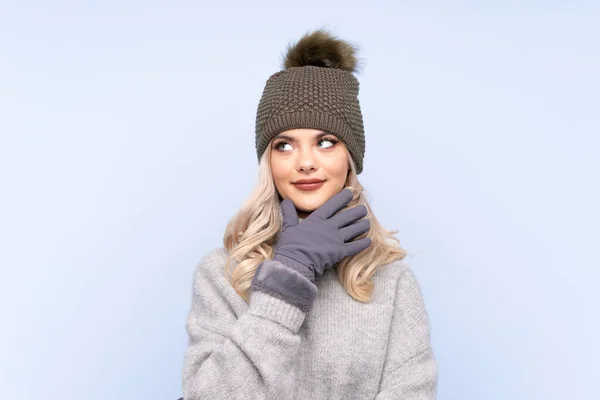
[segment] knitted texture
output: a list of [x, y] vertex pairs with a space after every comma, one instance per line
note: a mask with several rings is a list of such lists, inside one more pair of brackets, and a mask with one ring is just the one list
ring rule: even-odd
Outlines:
[[351, 72], [339, 69], [308, 65], [306, 66], [289, 68], [275, 73], [267, 80], [257, 111], [255, 144], [259, 162], [271, 139], [279, 133], [289, 129], [300, 128], [310, 128], [322, 130], [338, 136], [348, 149], [356, 166], [357, 174], [362, 173], [365, 148], [365, 140], [363, 120], [358, 98], [359, 82]]
[[[190, 309], [187, 321], [188, 345], [185, 351], [182, 373], [182, 393], [185, 400], [216, 399], [346, 400], [351, 399], [373, 399], [436, 400], [437, 365], [430, 342], [429, 320], [418, 282], [408, 266], [399, 260], [380, 266], [372, 278], [374, 288], [372, 300], [365, 303], [357, 301], [346, 292], [332, 268], [315, 281], [314, 293], [306, 293], [313, 304], [309, 313], [285, 300], [261, 291], [251, 291], [249, 305], [240, 297], [223, 274], [228, 254], [225, 248], [217, 248], [202, 258], [195, 269]], [[278, 262], [271, 260], [264, 268], [271, 268]], [[289, 270], [290, 274], [300, 277], [295, 271]]]

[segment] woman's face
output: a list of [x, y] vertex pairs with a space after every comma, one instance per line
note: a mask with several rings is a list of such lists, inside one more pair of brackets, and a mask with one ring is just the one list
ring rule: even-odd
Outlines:
[[[304, 218], [344, 188], [349, 169], [349, 165], [346, 147], [335, 135], [315, 129], [293, 129], [282, 132], [274, 137], [270, 144], [272, 148], [270, 164], [275, 185], [282, 199], [289, 199], [295, 204], [299, 217]], [[296, 182], [303, 179], [318, 179], [323, 181], [320, 187], [314, 190], [308, 190], [296, 184]]]

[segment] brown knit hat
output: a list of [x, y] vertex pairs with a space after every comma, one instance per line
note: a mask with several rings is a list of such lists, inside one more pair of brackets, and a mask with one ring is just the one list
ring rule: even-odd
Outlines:
[[271, 75], [267, 81], [257, 110], [255, 143], [259, 162], [271, 139], [282, 131], [297, 128], [310, 128], [322, 130], [336, 135], [347, 147], [357, 168], [357, 174], [362, 173], [365, 142], [363, 120], [358, 98], [359, 83], [353, 74], [356, 69], [357, 60], [355, 56], [356, 48], [347, 42], [335, 38], [322, 28], [311, 33], [306, 34], [293, 46], [289, 46], [283, 64], [284, 69]]

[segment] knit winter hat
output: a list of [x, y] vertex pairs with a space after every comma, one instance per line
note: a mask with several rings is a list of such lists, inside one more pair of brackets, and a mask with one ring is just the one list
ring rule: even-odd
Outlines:
[[358, 97], [359, 83], [353, 74], [356, 69], [357, 60], [355, 56], [356, 48], [348, 42], [337, 39], [322, 29], [307, 33], [294, 46], [289, 46], [283, 62], [284, 69], [271, 75], [267, 81], [257, 110], [255, 145], [259, 162], [271, 139], [282, 131], [297, 128], [310, 128], [322, 130], [336, 135], [347, 147], [357, 168], [357, 174], [362, 173], [365, 142], [363, 121]]

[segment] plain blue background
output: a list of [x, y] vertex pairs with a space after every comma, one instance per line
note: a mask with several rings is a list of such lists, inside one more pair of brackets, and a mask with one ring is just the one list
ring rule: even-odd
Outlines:
[[600, 355], [598, 340], [598, 271], [600, 88], [600, 6], [587, 1], [557, 2], [390, 2], [191, 2], [4, 2], [0, 3], [0, 172], [1, 176], [0, 399], [175, 399], [181, 394], [180, 375], [186, 341], [185, 320], [190, 304], [191, 277], [197, 261], [220, 243], [226, 223], [242, 203], [257, 180], [253, 119], [267, 77], [278, 70], [285, 46], [308, 31], [323, 26], [360, 46], [365, 68], [359, 76], [367, 142], [364, 173], [360, 176], [376, 214], [386, 228], [396, 230], [421, 285], [432, 323], [432, 341], [440, 367], [439, 400], [597, 399]]

